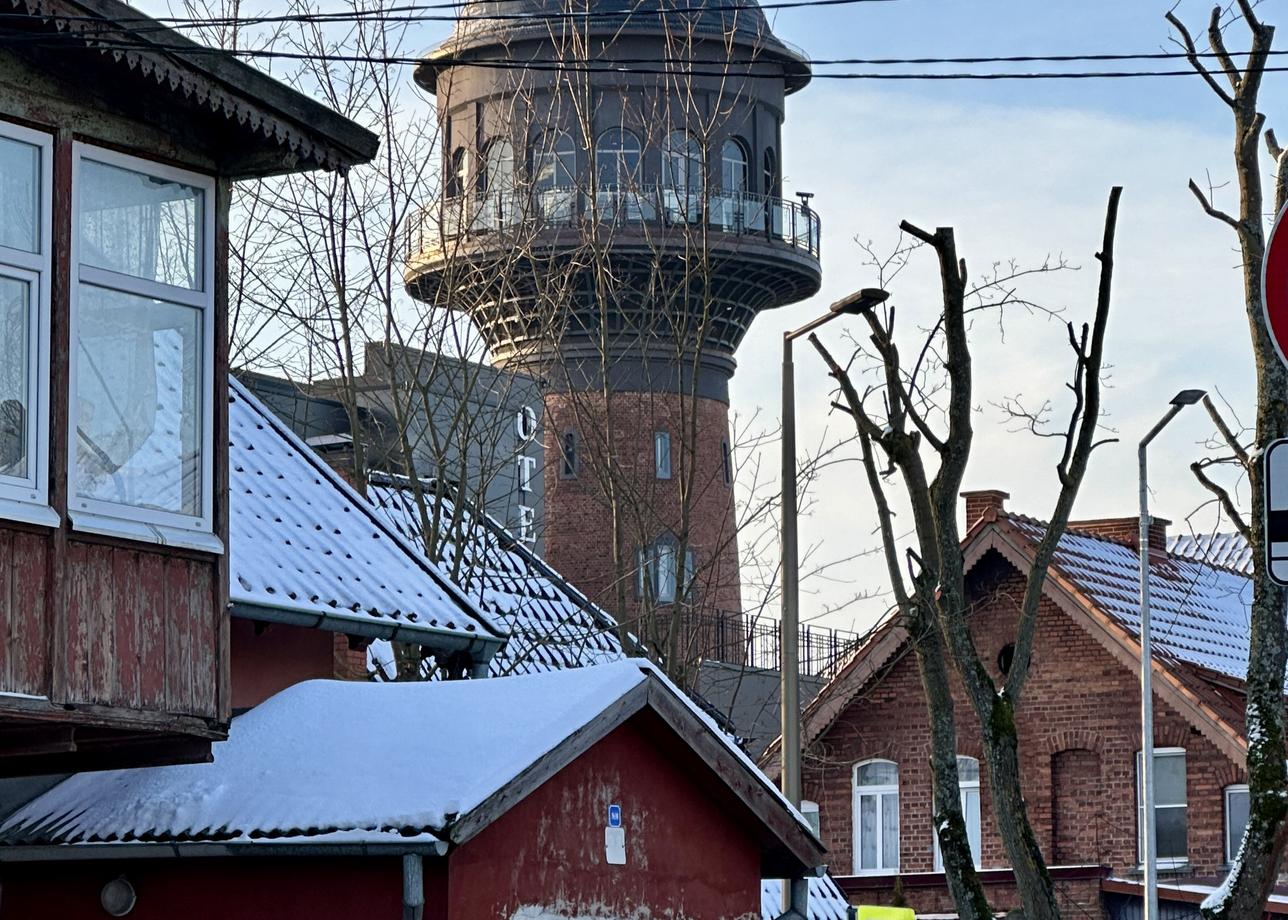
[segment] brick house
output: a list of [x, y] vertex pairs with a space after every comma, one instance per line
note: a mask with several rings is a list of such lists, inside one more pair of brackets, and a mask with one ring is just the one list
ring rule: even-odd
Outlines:
[[[1072, 523], [1054, 557], [1039, 618], [1032, 668], [1018, 717], [1028, 811], [1067, 909], [1112, 918], [1140, 916], [1138, 776], [1139, 724], [1137, 518]], [[1155, 735], [1161, 896], [1171, 916], [1197, 918], [1197, 903], [1222, 877], [1241, 836], [1247, 808], [1243, 682], [1248, 650], [1247, 613], [1252, 587], [1238, 560], [1206, 553], [1207, 541], [1167, 541], [1165, 521], [1155, 519], [1150, 532], [1152, 609], [1155, 626]], [[927, 714], [908, 632], [893, 618], [880, 626], [804, 712], [804, 796], [818, 802], [831, 868], [854, 903], [906, 902], [921, 912], [952, 911], [932, 834]], [[1009, 666], [1019, 595], [1045, 524], [1005, 510], [1006, 492], [965, 492], [967, 531], [963, 541], [975, 643], [999, 681]], [[1019, 905], [991, 808], [989, 784], [966, 696], [959, 684], [954, 690], [958, 716], [962, 799], [973, 849], [992, 903], [1000, 910]], [[763, 760], [771, 776], [779, 770], [776, 744]], [[1288, 911], [1276, 898], [1267, 911]]]

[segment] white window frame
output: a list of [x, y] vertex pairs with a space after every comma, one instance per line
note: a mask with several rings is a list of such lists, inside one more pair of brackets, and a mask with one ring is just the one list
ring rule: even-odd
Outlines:
[[39, 253], [0, 246], [0, 275], [28, 283], [33, 293], [28, 323], [28, 403], [26, 407], [27, 467], [26, 477], [0, 476], [0, 518], [48, 526], [58, 526], [60, 517], [48, 504], [49, 466], [51, 278], [52, 274], [52, 225], [53, 135], [0, 120], [0, 136], [36, 147], [40, 152], [38, 200], [40, 226], [37, 235]]
[[1227, 865], [1232, 864], [1242, 841], [1242, 833], [1239, 840], [1232, 840], [1230, 834], [1230, 794], [1238, 794], [1249, 795], [1249, 786], [1245, 784], [1230, 784], [1223, 789], [1223, 820], [1224, 830], [1223, 835], [1225, 842], [1225, 861]]
[[659, 480], [670, 480], [672, 476], [672, 459], [671, 438], [668, 431], [655, 431], [654, 436], [655, 458], [655, 477]]
[[[1144, 865], [1144, 804], [1142, 800], [1142, 780], [1143, 752], [1138, 750], [1135, 755], [1136, 772], [1137, 854], [1139, 864]], [[1186, 759], [1186, 802], [1182, 805], [1158, 805], [1156, 799], [1155, 810], [1166, 809], [1184, 808], [1186, 812], [1186, 855], [1182, 857], [1156, 857], [1157, 868], [1166, 869], [1183, 868], [1189, 865], [1188, 854], [1188, 763]], [[1186, 758], [1186, 749], [1182, 747], [1156, 747], [1153, 752], [1156, 762], [1160, 757], [1175, 756]], [[1155, 783], [1155, 794], [1157, 794], [1157, 783]]]
[[[211, 552], [223, 552], [223, 544], [213, 533], [214, 408], [215, 248], [215, 178], [85, 143], [73, 143], [72, 185], [70, 319], [70, 397], [74, 402], [78, 393], [77, 373], [79, 362], [77, 355], [79, 300], [82, 283], [201, 310], [201, 503], [199, 516], [163, 511], [78, 496], [74, 451], [68, 457], [68, 504], [72, 527], [76, 530], [146, 542], [180, 546]], [[81, 263], [80, 186], [84, 159], [195, 187], [203, 192], [200, 288], [195, 290], [173, 286]], [[68, 411], [68, 445], [76, 445], [76, 411]]]
[[884, 796], [891, 794], [896, 795], [896, 826], [900, 821], [898, 801], [899, 789], [898, 783], [881, 785], [859, 785], [858, 778], [859, 770], [863, 767], [875, 764], [890, 764], [898, 773], [898, 763], [885, 758], [870, 758], [853, 765], [852, 776], [853, 874], [871, 876], [895, 874], [899, 872], [899, 852], [895, 856], [895, 865], [889, 867], [882, 864], [875, 868], [863, 868], [861, 864], [861, 853], [862, 835], [860, 815], [860, 799], [864, 796], [875, 797], [877, 804], [877, 831], [876, 850], [878, 863], [882, 863], [884, 856]]
[[[958, 754], [957, 759], [959, 778], [959, 801], [965, 823], [967, 819], [966, 797], [973, 792], [980, 805], [975, 811], [976, 821], [973, 827], [974, 832], [973, 839], [978, 841], [978, 852], [972, 847], [973, 862], [976, 869], [982, 869], [982, 808], [981, 785], [978, 776], [973, 780], [961, 780], [960, 773], [962, 760], [970, 760], [975, 762], [978, 770], [980, 761], [976, 758]], [[934, 870], [938, 872], [944, 871], [938, 833], [932, 828]], [[972, 839], [972, 824], [966, 823], [968, 842]]]

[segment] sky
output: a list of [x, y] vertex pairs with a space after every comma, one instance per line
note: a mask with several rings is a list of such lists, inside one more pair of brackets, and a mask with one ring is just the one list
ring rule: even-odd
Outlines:
[[[1097, 450], [1075, 507], [1075, 519], [1134, 515], [1137, 507], [1136, 445], [1181, 388], [1217, 390], [1243, 418], [1252, 418], [1254, 378], [1233, 233], [1203, 215], [1186, 188], [1189, 177], [1219, 185], [1233, 180], [1230, 113], [1198, 78], [950, 84], [818, 80], [789, 100], [784, 135], [785, 189], [811, 191], [823, 222], [823, 289], [815, 299], [760, 316], [740, 350], [732, 397], [735, 412], [763, 411], [778, 419], [781, 333], [819, 315], [832, 300], [876, 280], [856, 240], [887, 254], [895, 245], [901, 218], [926, 228], [951, 225], [974, 277], [1012, 259], [1027, 267], [1062, 257], [1079, 270], [1038, 277], [1019, 293], [1064, 312], [1059, 322], [1011, 312], [1002, 331], [992, 322], [972, 327], [977, 395], [976, 436], [964, 487], [1005, 489], [1011, 509], [1046, 519], [1057, 497], [1057, 443], [1017, 431], [992, 403], [1020, 394], [1033, 405], [1049, 397], [1060, 402], [1072, 363], [1062, 320], [1089, 321], [1093, 314], [1105, 207], [1110, 186], [1123, 185], [1107, 355], [1106, 424], [1120, 441]], [[775, 30], [817, 59], [1170, 51], [1167, 3], [896, 0], [892, 2], [780, 12]], [[1218, 518], [1188, 469], [1213, 427], [1201, 409], [1190, 409], [1175, 420], [1150, 450], [1151, 509], [1173, 522], [1171, 532], [1214, 529]], [[831, 465], [812, 486], [814, 500], [800, 526], [801, 546], [816, 546], [814, 562], [844, 559], [876, 544], [875, 520], [857, 462]], [[802, 619], [861, 630], [886, 608], [887, 597], [846, 604], [854, 596], [884, 590], [883, 564], [869, 556], [802, 581]], [[848, 419], [828, 410], [831, 383], [813, 350], [799, 342], [795, 358], [801, 447], [835, 443], [850, 432]], [[924, 249], [889, 287], [910, 350], [916, 318], [930, 315], [939, 297], [934, 257]], [[1272, 128], [1288, 100], [1284, 75], [1270, 74], [1261, 101]], [[853, 327], [837, 321], [822, 333], [830, 348], [848, 355]], [[1208, 5], [1184, 1], [1176, 11], [1190, 26], [1206, 24]], [[1237, 193], [1232, 186], [1217, 191], [1218, 203], [1235, 210]], [[1268, 22], [1285, 5], [1262, 3]], [[1247, 47], [1236, 25], [1231, 47]]]
[[[1110, 436], [1121, 439], [1096, 451], [1074, 511], [1075, 518], [1126, 516], [1136, 513], [1135, 445], [1181, 388], [1216, 390], [1242, 418], [1252, 418], [1253, 370], [1233, 234], [1202, 214], [1185, 186], [1190, 177], [1218, 186], [1217, 203], [1235, 209], [1230, 113], [1196, 76], [1120, 80], [953, 82], [842, 81], [820, 78], [788, 100], [783, 157], [785, 197], [808, 190], [823, 221], [823, 286], [816, 298], [759, 316], [740, 349], [732, 391], [733, 412], [772, 426], [780, 416], [781, 333], [820, 314], [833, 299], [877, 281], [859, 243], [883, 253], [893, 250], [902, 218], [926, 228], [951, 225], [974, 277], [1012, 262], [1027, 267], [1064, 260], [1071, 269], [1028, 279], [1018, 293], [1060, 313], [1057, 321], [1019, 311], [972, 327], [976, 389], [975, 443], [965, 486], [1007, 490], [1010, 508], [1045, 519], [1055, 502], [1057, 443], [1015, 430], [993, 403], [1018, 395], [1033, 406], [1051, 397], [1060, 420], [1071, 362], [1063, 321], [1090, 321], [1098, 282], [1096, 260], [1109, 188], [1123, 185], [1103, 402]], [[880, 0], [771, 12], [774, 31], [816, 59], [1176, 51], [1164, 14], [1173, 0]], [[831, 464], [810, 487], [813, 499], [801, 524], [801, 546], [814, 548], [813, 563], [840, 560], [876, 546], [875, 521], [856, 461]], [[1219, 521], [1188, 469], [1213, 428], [1201, 409], [1189, 409], [1172, 424], [1151, 450], [1152, 509], [1179, 530], [1211, 530]], [[802, 619], [846, 629], [863, 629], [886, 609], [884, 567], [870, 555], [803, 580]], [[848, 437], [851, 424], [828, 409], [832, 387], [820, 361], [805, 342], [797, 346], [798, 443], [829, 447]], [[906, 335], [934, 312], [940, 294], [933, 254], [924, 249], [889, 287]], [[1268, 74], [1261, 109], [1288, 135], [1288, 74]], [[1067, 65], [1072, 69], [1181, 69], [1180, 60]], [[1176, 13], [1197, 32], [1206, 25], [1209, 4], [1180, 0]], [[429, 48], [446, 36], [447, 24], [420, 25], [410, 45]], [[838, 354], [848, 354], [847, 336], [858, 329], [841, 321], [822, 333]], [[1283, 0], [1264, 0], [1259, 8], [1267, 22], [1288, 9]], [[1231, 48], [1246, 48], [1247, 34], [1238, 23], [1229, 31]], [[764, 474], [776, 477], [776, 447], [769, 446]], [[1014, 70], [1050, 69], [1054, 65], [1023, 64]]]

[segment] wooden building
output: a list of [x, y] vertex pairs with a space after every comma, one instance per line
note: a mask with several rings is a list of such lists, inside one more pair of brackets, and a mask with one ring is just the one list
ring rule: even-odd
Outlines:
[[[133, 920], [192, 920], [384, 917], [541, 920], [572, 917], [684, 917], [693, 920], [758, 920], [773, 891], [762, 878], [793, 878], [797, 917], [806, 916], [804, 880], [820, 871], [824, 850], [808, 825], [749, 759], [679, 690], [649, 664], [635, 658], [596, 666], [484, 680], [393, 683], [311, 681], [291, 687], [237, 719], [230, 739], [215, 745], [214, 763], [75, 775], [26, 805], [0, 826], [0, 920], [128, 916]], [[820, 902], [814, 917], [837, 917], [835, 898]]]
[[297, 170], [346, 168], [375, 155], [376, 136], [227, 55], [204, 49], [116, 0], [19, 0], [5, 16], [6, 40], [0, 48], [0, 637], [0, 776], [207, 759], [212, 741], [226, 736], [231, 704], [229, 681], [226, 329], [229, 202], [232, 181]]

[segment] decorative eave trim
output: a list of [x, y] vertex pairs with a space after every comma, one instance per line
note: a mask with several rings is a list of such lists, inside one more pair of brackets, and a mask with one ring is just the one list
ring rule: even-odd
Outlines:
[[[300, 160], [330, 170], [343, 170], [374, 155], [374, 145], [370, 152], [351, 150], [321, 140], [318, 131], [274, 113], [266, 106], [254, 103], [246, 94], [227, 86], [195, 62], [184, 60], [182, 50], [141, 50], [136, 46], [153, 41], [123, 26], [111, 27], [112, 20], [98, 11], [75, 6], [66, 0], [9, 0], [10, 5], [31, 15], [44, 17], [57, 32], [80, 38], [85, 46], [153, 80], [160, 87], [231, 121], [284, 148]], [[193, 46], [193, 53], [217, 55], [215, 50], [204, 48], [158, 24], [149, 29], [164, 39]], [[136, 13], [140, 21], [149, 20], [143, 13]], [[114, 43], [121, 43], [126, 48], [113, 48]], [[272, 79], [256, 72], [264, 80]]]

